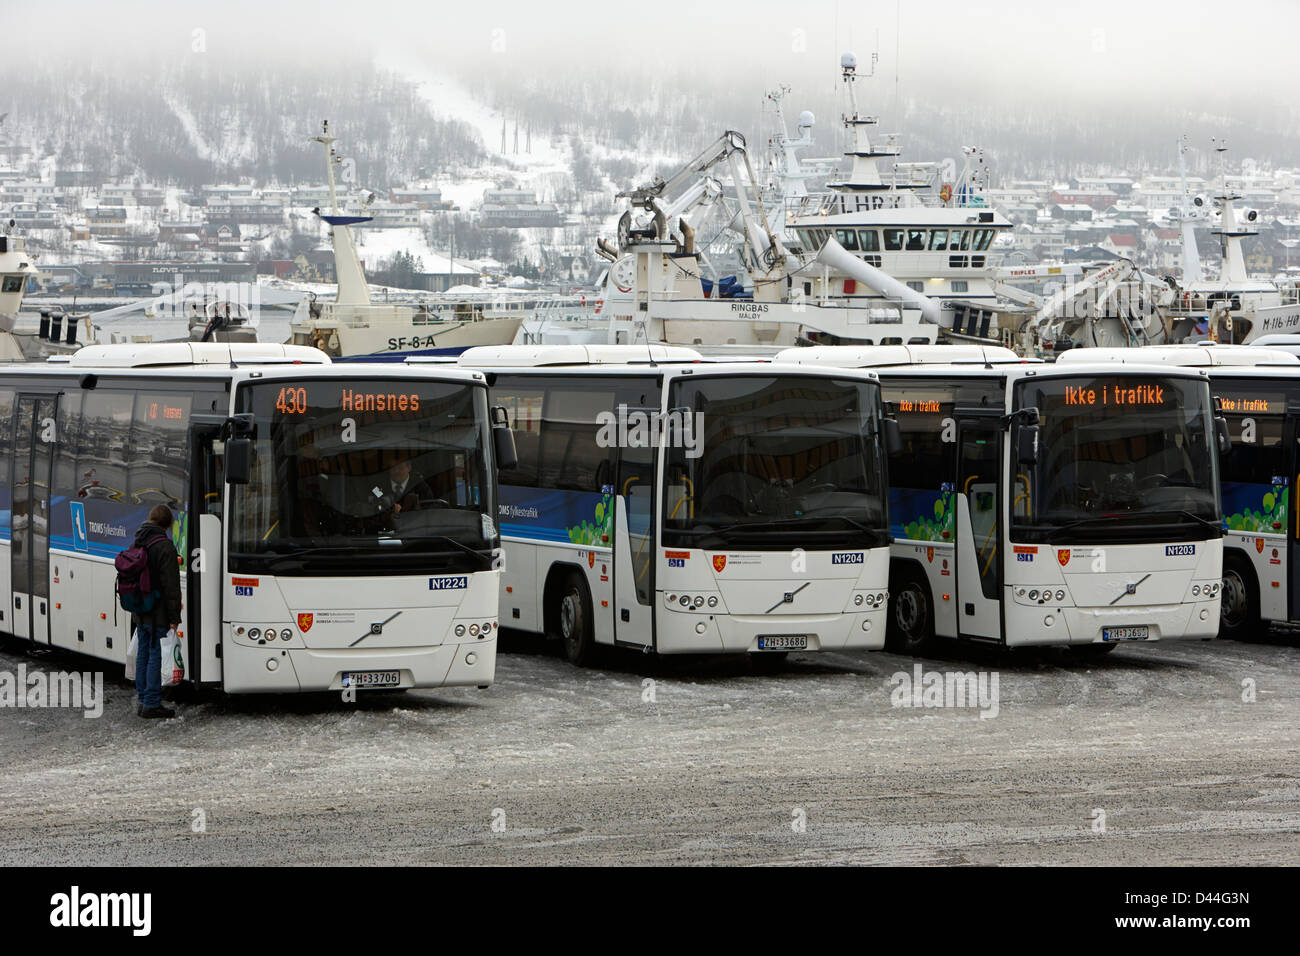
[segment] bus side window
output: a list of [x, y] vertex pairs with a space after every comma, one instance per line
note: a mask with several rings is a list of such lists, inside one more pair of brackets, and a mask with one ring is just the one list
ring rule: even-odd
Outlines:
[[[1288, 477], [1289, 468], [1283, 446], [1284, 422], [1282, 415], [1254, 414], [1231, 414], [1227, 415], [1232, 442], [1229, 453], [1220, 459], [1223, 511], [1235, 530], [1269, 532], [1282, 531], [1288, 527], [1287, 510], [1290, 487], [1280, 490], [1273, 484]], [[1253, 440], [1243, 440], [1248, 433]]]
[[58, 426], [57, 430], [58, 442], [52, 478], [52, 491], [57, 496], [66, 496], [71, 500], [76, 500], [78, 487], [76, 462], [77, 450], [81, 441], [81, 422], [83, 393], [69, 391], [60, 396], [57, 417]]
[[188, 471], [187, 448], [191, 396], [171, 393], [142, 393], [136, 394], [130, 446], [130, 501], [139, 504], [165, 504], [177, 512], [185, 509], [185, 488]]
[[10, 472], [12, 453], [12, 438], [14, 415], [15, 394], [13, 390], [0, 390], [0, 514], [7, 516], [10, 510], [12, 489]]
[[517, 463], [513, 469], [498, 469], [499, 484], [528, 488], [537, 487], [540, 466], [542, 431], [543, 391], [502, 375], [492, 390], [492, 404], [505, 407], [516, 445]]
[[551, 489], [600, 493], [605, 485], [612, 484], [612, 447], [602, 447], [597, 438], [601, 427], [600, 414], [614, 412], [615, 404], [613, 390], [557, 389], [547, 391], [542, 424], [539, 487]]

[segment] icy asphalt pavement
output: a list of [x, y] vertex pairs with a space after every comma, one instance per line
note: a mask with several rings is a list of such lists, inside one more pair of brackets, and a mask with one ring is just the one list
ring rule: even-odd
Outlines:
[[[705, 864], [709, 863], [1300, 864], [1300, 636], [1277, 630], [1257, 643], [1201, 642], [1125, 646], [1103, 660], [1081, 660], [1059, 649], [1010, 654], [958, 646], [921, 663], [925, 670], [998, 674], [998, 716], [981, 719], [980, 709], [892, 707], [891, 675], [913, 672], [914, 659], [883, 653], [795, 655], [776, 674], [760, 674], [738, 659], [660, 660], [614, 654], [596, 669], [575, 669], [538, 639], [506, 638], [493, 688], [365, 694], [353, 705], [333, 695], [237, 699], [214, 694], [180, 708], [180, 720], [148, 722], [135, 717], [134, 690], [109, 667], [105, 713], [95, 720], [70, 710], [0, 709], [0, 862], [7, 864]], [[94, 670], [98, 663], [60, 654], [34, 659], [13, 642], [0, 645], [0, 669]]]

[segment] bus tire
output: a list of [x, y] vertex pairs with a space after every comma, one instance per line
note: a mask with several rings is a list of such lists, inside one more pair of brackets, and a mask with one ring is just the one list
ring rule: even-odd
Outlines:
[[1238, 555], [1228, 552], [1224, 557], [1221, 597], [1221, 612], [1218, 636], [1223, 639], [1246, 640], [1259, 635], [1261, 623], [1257, 581], [1249, 562]]
[[555, 593], [555, 605], [553, 616], [558, 637], [562, 642], [566, 658], [575, 665], [586, 666], [592, 662], [596, 650], [594, 640], [591, 601], [585, 581], [578, 572], [570, 572], [561, 581]]
[[892, 652], [915, 655], [923, 654], [932, 650], [936, 643], [933, 604], [928, 584], [922, 575], [914, 569], [903, 570], [895, 581], [891, 581], [886, 640], [886, 647]]

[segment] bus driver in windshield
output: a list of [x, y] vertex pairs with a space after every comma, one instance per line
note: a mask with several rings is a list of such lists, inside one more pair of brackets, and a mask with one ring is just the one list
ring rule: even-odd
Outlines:
[[419, 490], [424, 483], [422, 477], [415, 473], [409, 460], [396, 462], [389, 470], [387, 476], [388, 487], [383, 490], [393, 503], [393, 515], [419, 508]]

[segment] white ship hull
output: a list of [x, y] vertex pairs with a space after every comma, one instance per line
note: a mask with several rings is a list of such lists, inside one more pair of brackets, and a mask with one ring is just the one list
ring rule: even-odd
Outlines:
[[346, 309], [337, 316], [292, 323], [290, 343], [313, 346], [338, 357], [399, 355], [405, 353], [453, 354], [474, 346], [512, 344], [523, 320], [519, 317], [479, 318], [460, 320], [453, 318], [433, 319], [406, 308], [373, 306], [366, 309], [365, 318], [350, 322]]

